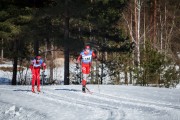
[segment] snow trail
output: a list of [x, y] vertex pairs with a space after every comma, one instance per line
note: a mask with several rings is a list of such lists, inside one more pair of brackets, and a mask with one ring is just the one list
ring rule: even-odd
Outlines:
[[81, 92], [81, 85], [71, 85], [67, 86], [61, 85], [47, 86], [43, 86], [42, 92], [38, 94], [36, 92], [35, 94], [30, 91], [31, 87], [29, 86], [14, 86], [2, 85], [0, 88], [0, 119], [11, 120], [36, 120], [40, 119], [47, 120], [73, 120], [71, 119], [81, 120], [137, 120], [135, 119], [142, 120], [180, 120], [180, 98], [179, 89], [175, 90], [165, 89], [148, 88], [128, 86], [120, 86], [104, 85], [100, 86], [101, 91], [99, 94], [97, 85], [88, 85], [88, 87], [94, 94], [84, 93]]

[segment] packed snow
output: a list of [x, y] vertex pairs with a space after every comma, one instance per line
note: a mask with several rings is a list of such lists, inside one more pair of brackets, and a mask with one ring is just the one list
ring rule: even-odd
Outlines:
[[[159, 88], [151, 87], [130, 86], [118, 85], [92, 85], [88, 84], [87, 86], [92, 93], [87, 92], [82, 94], [81, 88], [83, 87], [80, 85], [49, 85], [41, 86], [41, 92], [31, 93], [31, 85], [24, 85], [11, 86], [12, 72], [4, 71], [0, 70], [0, 120], [61, 120], [180, 120], [180, 84], [176, 86], [176, 89]], [[54, 78], [60, 81], [64, 80], [63, 79], [63, 67], [59, 67], [54, 70]], [[31, 72], [29, 69], [27, 72], [28, 83], [32, 82], [31, 81]], [[0, 64], [1, 67], [12, 67], [12, 63]], [[74, 70], [75, 66], [70, 65], [70, 69], [73, 73], [78, 71]], [[48, 76], [49, 71], [47, 68], [46, 73]], [[19, 80], [19, 72], [17, 78]], [[26, 72], [24, 70], [23, 76]]]
[[31, 93], [31, 86], [22, 86], [0, 85], [0, 120], [64, 120], [180, 120], [180, 89], [170, 89], [164, 88], [146, 87], [134, 86], [112, 85], [91, 85], [87, 84], [88, 89], [93, 92], [92, 94], [88, 92], [84, 93], [81, 92], [81, 85], [59, 85], [45, 86], [41, 86], [41, 93]]

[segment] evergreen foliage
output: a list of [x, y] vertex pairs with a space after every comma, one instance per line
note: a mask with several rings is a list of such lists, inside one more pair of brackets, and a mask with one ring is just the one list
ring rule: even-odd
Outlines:
[[[65, 56], [65, 79], [66, 84], [69, 84], [69, 62], [69, 58], [76, 57], [83, 48], [85, 44], [90, 44], [93, 49], [98, 55], [98, 62], [96, 62], [96, 79], [100, 79], [102, 84], [104, 82], [104, 78], [109, 75], [112, 80], [110, 84], [121, 84], [152, 85], [169, 87], [178, 84], [179, 80], [179, 70], [178, 66], [180, 66], [179, 57], [179, 34], [179, 0], [168, 0], [165, 2], [162, 0], [157, 1], [145, 0], [141, 4], [141, 17], [138, 21], [141, 22], [139, 32], [139, 44], [135, 38], [137, 30], [133, 30], [136, 26], [138, 22], [135, 20], [134, 5], [135, 4], [133, 0], [22, 0], [0, 0], [0, 31], [1, 49], [4, 50], [4, 58], [13, 59], [14, 65], [13, 84], [16, 84], [16, 79], [17, 65], [35, 55], [50, 56], [46, 61], [53, 61], [52, 51], [63, 51]], [[137, 48], [139, 48], [139, 62], [137, 58]], [[125, 23], [123, 23], [123, 15], [127, 18]], [[101, 73], [97, 70], [101, 69]], [[132, 31], [128, 33], [129, 29]]]

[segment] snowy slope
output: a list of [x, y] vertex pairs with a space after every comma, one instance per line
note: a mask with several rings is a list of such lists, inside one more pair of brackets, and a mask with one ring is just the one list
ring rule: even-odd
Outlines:
[[159, 88], [145, 87], [125, 86], [121, 86], [103, 85], [98, 87], [97, 85], [88, 85], [88, 87], [94, 94], [85, 93], [81, 93], [81, 85], [71, 85], [67, 86], [63, 85], [53, 86], [43, 86], [40, 94], [35, 93], [31, 93], [31, 86], [20, 86], [0, 85], [0, 120], [180, 120], [180, 89], [171, 89]]

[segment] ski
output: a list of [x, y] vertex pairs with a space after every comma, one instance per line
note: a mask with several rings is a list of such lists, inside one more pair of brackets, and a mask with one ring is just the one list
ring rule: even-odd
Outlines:
[[39, 91], [35, 92], [31, 92], [31, 93], [38, 94], [43, 94], [45, 92], [40, 91], [42, 92], [37, 92]]
[[36, 92], [39, 94], [44, 94], [44, 92], [40, 91], [41, 92]]
[[87, 87], [85, 87], [88, 92], [88, 93], [92, 94], [94, 92], [90, 91]]

